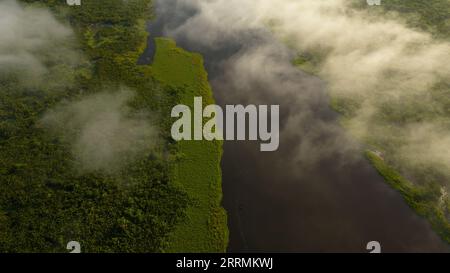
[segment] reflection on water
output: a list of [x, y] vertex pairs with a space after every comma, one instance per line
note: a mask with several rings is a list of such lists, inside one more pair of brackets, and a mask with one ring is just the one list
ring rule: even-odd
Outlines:
[[[222, 163], [224, 200], [223, 204], [228, 213], [230, 236], [229, 252], [251, 251], [300, 252], [367, 252], [366, 244], [371, 241], [379, 241], [384, 252], [430, 252], [449, 251], [448, 246], [432, 231], [428, 222], [416, 215], [405, 203], [399, 193], [388, 187], [382, 179], [358, 151], [348, 152], [345, 148], [351, 141], [339, 126], [336, 115], [329, 107], [324, 84], [319, 79], [303, 73], [290, 65], [288, 49], [279, 44], [264, 31], [255, 31], [236, 35], [236, 39], [222, 41], [220, 47], [209, 47], [197, 40], [178, 34], [174, 37], [179, 46], [191, 51], [199, 52], [205, 57], [205, 63], [217, 102], [223, 106], [227, 104], [279, 104], [281, 112], [280, 124], [282, 128], [279, 151], [271, 153], [260, 153], [258, 142], [225, 142]], [[151, 63], [155, 48], [153, 37], [171, 35], [172, 31], [198, 12], [177, 4], [177, 0], [156, 0], [157, 20], [149, 25], [150, 39], [148, 48], [139, 63]], [[268, 57], [261, 63], [268, 75], [255, 75], [251, 73], [250, 56], [266, 52]]]

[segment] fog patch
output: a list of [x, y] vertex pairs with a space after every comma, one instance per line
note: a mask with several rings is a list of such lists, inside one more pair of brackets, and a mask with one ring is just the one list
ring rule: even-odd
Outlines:
[[[64, 72], [80, 63], [81, 56], [73, 46], [74, 42], [74, 38], [73, 31], [68, 27], [57, 21], [48, 9], [40, 8], [33, 6], [29, 6], [25, 7], [13, 0], [5, 0], [0, 2], [0, 79], [7, 77], [10, 79], [15, 78], [18, 84], [24, 87], [40, 87], [45, 84], [47, 86], [55, 84], [61, 85], [62, 80], [64, 85], [68, 85], [72, 83], [73, 79], [68, 77], [69, 73], [63, 74]], [[65, 75], [64, 79], [57, 77]]]
[[[354, 145], [341, 136], [340, 130], [330, 123], [308, 118], [314, 106], [314, 100], [321, 96], [310, 90], [318, 90], [308, 83], [307, 77], [296, 75], [305, 88], [289, 88], [294, 75], [288, 64], [295, 56], [282, 56], [287, 49], [262, 39], [256, 41], [250, 33], [262, 33], [270, 31], [267, 35], [275, 35], [279, 41], [288, 46], [295, 52], [310, 54], [318, 57], [316, 74], [327, 83], [327, 88], [333, 99], [341, 99], [353, 102], [352, 111], [347, 117], [346, 125], [352, 135], [362, 142], [369, 140], [381, 143], [380, 149], [387, 148], [382, 141], [390, 136], [402, 136], [390, 142], [402, 140], [396, 148], [393, 144], [389, 149], [392, 157], [421, 165], [450, 166], [450, 158], [443, 152], [449, 148], [448, 138], [450, 134], [448, 124], [433, 116], [445, 115], [445, 109], [439, 109], [431, 93], [432, 89], [441, 82], [449, 82], [450, 68], [450, 43], [434, 39], [431, 34], [410, 28], [394, 15], [384, 16], [354, 9], [351, 5], [353, 1], [341, 0], [326, 1], [322, 0], [258, 0], [217, 0], [211, 1], [189, 0], [177, 0], [176, 8], [196, 9], [197, 13], [179, 26], [165, 29], [167, 35], [194, 42], [201, 47], [219, 51], [227, 41], [244, 40], [248, 46], [225, 62], [235, 88], [240, 90], [239, 95], [232, 92], [228, 96], [255, 98], [255, 94], [243, 94], [254, 79], [263, 82], [281, 97], [285, 97], [296, 110], [289, 110], [289, 127], [286, 131], [295, 130], [302, 139], [298, 153], [299, 158], [320, 158], [329, 150], [343, 152]], [[384, 120], [387, 108], [396, 110], [412, 120], [404, 119], [394, 124]], [[411, 108], [415, 105], [421, 107], [424, 112], [419, 124]], [[323, 136], [331, 134], [337, 138], [322, 142]], [[160, 1], [160, 6], [171, 5], [171, 1]], [[284, 145], [281, 138], [280, 146]]]
[[104, 92], [86, 97], [74, 102], [63, 103], [46, 113], [41, 122], [53, 133], [60, 136], [71, 145], [73, 155], [81, 171], [87, 172], [96, 171], [112, 172], [118, 170], [134, 160], [151, 153], [157, 142], [157, 127], [153, 125], [151, 115], [147, 112], [133, 110], [128, 104], [134, 97], [134, 92], [128, 89], [122, 89], [115, 92]]

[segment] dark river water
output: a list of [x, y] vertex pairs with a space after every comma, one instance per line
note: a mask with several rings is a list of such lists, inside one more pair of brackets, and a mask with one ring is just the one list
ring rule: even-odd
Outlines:
[[[270, 35], [258, 31], [245, 33], [235, 39], [221, 41], [220, 46], [211, 46], [173, 31], [197, 14], [197, 10], [176, 4], [177, 0], [156, 1], [157, 19], [149, 24], [150, 39], [148, 48], [139, 61], [143, 64], [151, 63], [155, 48], [153, 38], [159, 36], [171, 36], [184, 49], [202, 54], [216, 100], [219, 105], [236, 104], [280, 104], [280, 147], [277, 152], [259, 152], [259, 143], [247, 141], [225, 142], [222, 162], [224, 199], [223, 204], [228, 213], [228, 224], [230, 232], [229, 252], [368, 252], [365, 247], [369, 241], [379, 241], [384, 252], [449, 252], [449, 247], [432, 230], [428, 222], [415, 214], [406, 204], [400, 194], [390, 188], [358, 150], [349, 156], [342, 147], [346, 146], [345, 133], [338, 125], [337, 116], [329, 107], [325, 84], [319, 79], [308, 75], [291, 66], [287, 57], [283, 54], [267, 60], [266, 71], [270, 77], [240, 77], [241, 73], [229, 73], [239, 64], [246, 66], [245, 52], [252, 52], [252, 48], [258, 47], [262, 44], [272, 44]], [[289, 50], [273, 42], [278, 47], [277, 52]]]

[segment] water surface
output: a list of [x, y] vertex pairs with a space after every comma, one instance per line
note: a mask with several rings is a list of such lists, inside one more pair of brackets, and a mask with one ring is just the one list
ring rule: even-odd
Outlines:
[[[150, 33], [149, 46], [139, 63], [151, 63], [155, 48], [153, 38], [159, 36], [173, 36], [179, 46], [203, 55], [216, 100], [222, 106], [229, 104], [280, 104], [282, 130], [279, 150], [271, 153], [259, 152], [259, 142], [225, 142], [222, 162], [224, 199], [223, 204], [228, 213], [230, 235], [229, 252], [259, 251], [290, 252], [367, 252], [366, 245], [369, 241], [379, 241], [384, 252], [449, 252], [449, 247], [432, 230], [429, 223], [408, 207], [399, 193], [390, 188], [359, 151], [349, 155], [345, 154], [345, 131], [339, 127], [337, 114], [330, 109], [325, 84], [319, 79], [306, 74], [291, 66], [285, 57], [289, 55], [288, 49], [273, 41], [279, 55], [266, 60], [268, 73], [283, 61], [283, 73], [279, 74], [274, 70], [268, 83], [267, 77], [251, 77], [242, 79], [237, 73], [229, 73], [241, 59], [245, 65], [245, 57], [262, 44], [272, 44], [270, 35], [262, 30], [237, 35], [236, 39], [223, 41], [219, 47], [205, 45], [202, 41], [190, 39], [172, 31], [197, 14], [196, 10], [177, 4], [177, 0], [156, 0], [157, 20], [150, 23], [148, 29]], [[317, 155], [315, 151], [325, 151], [329, 148], [330, 152], [322, 152]], [[341, 151], [339, 147], [339, 141], [343, 141]], [[309, 150], [303, 149], [307, 142]]]

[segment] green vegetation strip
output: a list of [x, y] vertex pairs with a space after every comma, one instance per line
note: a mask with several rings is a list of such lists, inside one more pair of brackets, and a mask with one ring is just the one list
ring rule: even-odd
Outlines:
[[[221, 185], [221, 175], [220, 162], [222, 154], [222, 141], [182, 141], [178, 143], [179, 147], [180, 158], [172, 175], [174, 183], [185, 191], [194, 201], [195, 205], [189, 208], [187, 213], [188, 219], [177, 228], [170, 238], [169, 246], [166, 250], [170, 252], [186, 251], [191, 252], [222, 252], [226, 250], [228, 239], [228, 232], [226, 222], [226, 214], [220, 204], [222, 198]], [[214, 103], [211, 89], [209, 85], [206, 72], [203, 67], [203, 61], [200, 55], [187, 52], [177, 46], [172, 40], [161, 38], [156, 38], [156, 53], [152, 67], [152, 72], [155, 78], [175, 89], [180, 88], [185, 89], [180, 99], [180, 103], [193, 108], [194, 96], [201, 96], [205, 105]]]
[[441, 237], [448, 242], [450, 242], [450, 225], [445, 216], [441, 207], [445, 205], [447, 209], [450, 209], [450, 202], [441, 203], [439, 198], [442, 194], [441, 189], [434, 184], [421, 187], [416, 186], [406, 179], [384, 161], [384, 159], [375, 152], [371, 151], [366, 151], [366, 156], [372, 164], [383, 177], [390, 186], [400, 192], [407, 203], [411, 207], [420, 215], [427, 218]]

